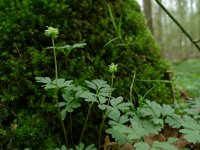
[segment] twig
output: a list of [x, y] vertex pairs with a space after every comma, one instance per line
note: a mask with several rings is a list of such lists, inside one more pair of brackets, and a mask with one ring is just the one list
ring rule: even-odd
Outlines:
[[199, 40], [195, 41], [195, 43], [199, 43], [200, 42], [200, 38]]
[[22, 59], [22, 53], [21, 55], [20, 51], [17, 46], [15, 42], [14, 45], [16, 48], [19, 55], [20, 59]]
[[136, 75], [136, 71], [134, 71], [134, 73], [131, 84], [130, 89], [130, 94], [129, 92], [130, 98], [131, 103], [133, 99], [133, 95], [132, 92], [135, 79]]
[[135, 79], [135, 81], [144, 82], [154, 82], [167, 83], [174, 83], [172, 81], [166, 80], [145, 80], [139, 79]]
[[155, 0], [157, 3], [166, 14], [171, 18], [180, 29], [188, 38], [193, 44], [193, 46], [194, 44], [196, 48], [200, 51], [200, 48], [198, 44], [197, 43], [199, 42], [195, 42], [191, 36], [183, 27], [170, 13], [159, 0]]

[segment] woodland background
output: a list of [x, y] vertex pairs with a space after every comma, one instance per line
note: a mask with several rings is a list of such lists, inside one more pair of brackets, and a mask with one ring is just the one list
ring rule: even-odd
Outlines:
[[[138, 4], [139, 3], [145, 15], [147, 24], [152, 33], [154, 37], [160, 45], [162, 54], [172, 65], [175, 70], [174, 78], [175, 78], [180, 89], [184, 91], [188, 92], [193, 95], [198, 95], [199, 97], [200, 91], [200, 82], [199, 84], [200, 78], [200, 68], [199, 70], [200, 62], [200, 54], [198, 49], [194, 45], [188, 38], [172, 20], [161, 8], [154, 0], [138, 0]], [[200, 42], [200, 0], [160, 0], [160, 1], [174, 17], [190, 35], [193, 39], [195, 41], [198, 43]]]
[[[199, 57], [200, 55], [198, 51], [185, 35], [184, 35], [174, 22], [168, 17], [166, 13], [162, 11], [162, 10], [154, 0], [138, 0], [145, 14], [149, 28], [154, 36], [160, 44], [162, 48], [162, 52], [165, 57], [171, 61], [175, 62], [184, 60], [195, 57]], [[200, 1], [198, 0], [160, 0], [160, 1], [179, 22], [187, 31], [193, 38], [195, 42], [196, 41], [200, 40], [199, 34], [200, 30]]]

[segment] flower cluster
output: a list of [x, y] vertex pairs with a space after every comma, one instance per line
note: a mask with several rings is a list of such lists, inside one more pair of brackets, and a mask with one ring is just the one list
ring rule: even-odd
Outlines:
[[48, 37], [55, 38], [57, 38], [59, 33], [58, 28], [54, 28], [50, 26], [48, 27], [47, 25], [47, 31], [46, 29], [44, 34]]
[[118, 68], [117, 69], [118, 64], [111, 63], [111, 65], [109, 65], [109, 71], [110, 73], [114, 73], [117, 72]]

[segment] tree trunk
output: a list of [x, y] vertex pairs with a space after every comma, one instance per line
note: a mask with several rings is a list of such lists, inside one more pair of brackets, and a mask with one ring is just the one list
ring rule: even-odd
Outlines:
[[[154, 20], [156, 25], [153, 27], [156, 27], [156, 31], [154, 31], [155, 36], [157, 41], [162, 45], [162, 40], [163, 32], [162, 27], [163, 29], [163, 25], [162, 20], [163, 22], [162, 17], [163, 19], [162, 11], [161, 7], [157, 7], [157, 9], [155, 13], [155, 17]], [[162, 3], [162, 0], [159, 1]]]
[[152, 5], [151, 0], [143, 0], [143, 3], [144, 13], [147, 20], [147, 24], [151, 32], [153, 33], [153, 28], [152, 13]]

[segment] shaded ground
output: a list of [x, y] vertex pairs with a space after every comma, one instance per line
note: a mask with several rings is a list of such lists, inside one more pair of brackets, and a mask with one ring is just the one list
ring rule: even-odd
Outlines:
[[175, 77], [174, 77], [176, 84], [177, 82], [177, 87], [182, 91], [188, 94], [188, 96], [193, 98], [196, 97], [200, 97], [200, 58], [196, 58], [194, 59], [190, 59], [177, 64], [174, 64], [173, 66], [175, 70]]

